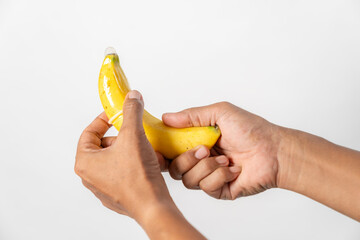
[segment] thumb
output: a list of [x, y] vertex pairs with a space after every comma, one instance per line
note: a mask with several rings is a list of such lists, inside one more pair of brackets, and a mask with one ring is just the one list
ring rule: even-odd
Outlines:
[[144, 104], [143, 99], [141, 93], [135, 90], [129, 92], [125, 98], [125, 100], [123, 106], [123, 122], [122, 126], [120, 130], [125, 129], [127, 129], [132, 132], [144, 131], [143, 126], [143, 118]]
[[221, 106], [222, 102], [210, 105], [201, 107], [190, 108], [176, 113], [167, 113], [163, 114], [162, 119], [165, 124], [172, 127], [181, 128], [189, 127], [210, 126], [215, 126], [222, 111]]

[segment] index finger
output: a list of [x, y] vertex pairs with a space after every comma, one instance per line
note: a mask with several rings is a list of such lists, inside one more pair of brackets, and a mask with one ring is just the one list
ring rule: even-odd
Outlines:
[[97, 116], [93, 122], [87, 127], [86, 128], [81, 135], [78, 146], [81, 147], [93, 149], [101, 149], [101, 140], [105, 134], [111, 126], [108, 122], [108, 119], [104, 111], [98, 116]]
[[210, 153], [208, 149], [204, 146], [200, 145], [200, 146], [194, 148], [180, 155], [173, 160], [172, 161], [169, 167], [169, 172], [172, 178], [176, 180], [180, 180], [184, 174], [194, 167], [198, 162], [206, 157], [209, 157]]

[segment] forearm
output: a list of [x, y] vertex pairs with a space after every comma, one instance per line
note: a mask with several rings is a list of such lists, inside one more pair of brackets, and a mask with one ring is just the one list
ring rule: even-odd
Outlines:
[[334, 209], [348, 216], [360, 221], [360, 152], [342, 147], [310, 134], [290, 129], [281, 129], [281, 139], [278, 152], [279, 170], [277, 181], [278, 187], [294, 191], [309, 197]]
[[143, 215], [141, 219], [137, 220], [149, 237], [151, 239], [169, 239], [173, 240], [180, 239], [205, 239], [205, 237], [203, 236], [188, 222], [177, 208], [173, 202], [170, 203], [162, 204], [159, 206], [153, 207], [147, 211], [145, 215]]

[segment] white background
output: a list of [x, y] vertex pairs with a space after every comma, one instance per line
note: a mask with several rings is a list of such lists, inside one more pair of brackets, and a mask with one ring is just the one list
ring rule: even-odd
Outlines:
[[[360, 150], [360, 1], [290, 1], [192, 0], [172, 1], [168, 0], [94, 1], [0, 1], [0, 103], [1, 108], [0, 141], [0, 239], [8, 240], [17, 239], [147, 239], [145, 233], [132, 219], [114, 213], [107, 209], [83, 186], [73, 170], [77, 139], [84, 128], [102, 110], [97, 91], [98, 75], [106, 46], [114, 46], [118, 51], [122, 66], [132, 87], [143, 93], [147, 110], [159, 117], [164, 112], [226, 100], [264, 117], [277, 124], [314, 133], [341, 145]], [[174, 200], [188, 220], [210, 239], [360, 239], [360, 227], [359, 223], [303, 196], [287, 191], [276, 189], [234, 201], [221, 201], [212, 199], [202, 192], [188, 190], [164, 173]]]

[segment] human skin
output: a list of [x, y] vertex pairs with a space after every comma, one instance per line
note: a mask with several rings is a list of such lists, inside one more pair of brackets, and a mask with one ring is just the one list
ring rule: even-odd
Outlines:
[[173, 202], [161, 173], [160, 165], [156, 154], [146, 137], [142, 123], [143, 109], [144, 105], [140, 92], [132, 91], [127, 96], [123, 108], [123, 124], [117, 138], [102, 138], [111, 125], [107, 124], [108, 119], [104, 113], [100, 115], [85, 129], [80, 138], [76, 155], [75, 172], [80, 176], [85, 187], [92, 191], [96, 197], [100, 199], [103, 205], [116, 212], [134, 218], [142, 227], [151, 239], [205, 239], [202, 235], [188, 223]]
[[[228, 103], [218, 103], [213, 105], [185, 110], [181, 112], [163, 115], [163, 120], [167, 125], [175, 127], [209, 126], [218, 125], [222, 134], [216, 145], [210, 151], [201, 145], [173, 159], [169, 166], [170, 175], [176, 179], [181, 179], [188, 188], [201, 189], [215, 198], [230, 199], [255, 194], [270, 188], [278, 187], [294, 191], [309, 197], [359, 221], [360, 220], [360, 152], [342, 147], [310, 134], [274, 125], [262, 118]], [[126, 98], [123, 109], [124, 121], [117, 137], [102, 138], [110, 126], [104, 113], [99, 116], [84, 131], [79, 140], [76, 158], [75, 171], [82, 179], [84, 185], [94, 193], [106, 207], [121, 214], [134, 218], [146, 232], [151, 239], [205, 239], [202, 235], [189, 224], [174, 204], [160, 171], [168, 166], [162, 155], [156, 154], [147, 139], [142, 125], [143, 101], [139, 92], [131, 91]]]
[[[262, 118], [226, 102], [222, 102], [207, 106], [189, 109], [176, 113], [163, 114], [163, 120], [165, 124], [177, 128], [200, 126], [211, 126], [218, 125], [222, 134], [215, 146], [209, 151], [204, 146], [200, 146], [181, 155], [172, 161], [169, 167], [170, 175], [175, 179], [182, 180], [186, 187], [192, 189], [201, 189], [213, 197], [221, 199], [234, 199], [238, 197], [252, 195], [268, 189], [277, 187], [289, 190], [305, 195], [360, 222], [360, 152], [339, 146], [319, 137], [303, 132], [278, 126], [269, 122]], [[242, 170], [236, 175], [229, 175], [235, 167]], [[215, 161], [220, 158], [222, 159], [222, 163]]]

